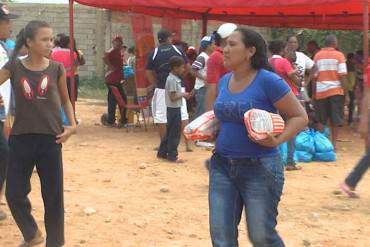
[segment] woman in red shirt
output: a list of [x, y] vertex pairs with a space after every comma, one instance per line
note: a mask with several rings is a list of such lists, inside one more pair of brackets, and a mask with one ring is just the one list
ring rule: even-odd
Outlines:
[[[61, 36], [59, 41], [60, 47], [59, 49], [55, 49], [52, 51], [51, 58], [53, 60], [62, 63], [66, 71], [67, 81], [67, 85], [70, 101], [77, 101], [78, 96], [79, 78], [78, 71], [78, 67], [85, 64], [85, 60], [82, 52], [77, 50], [76, 46], [76, 42], [74, 40], [74, 55], [73, 53], [74, 61], [71, 65], [70, 54], [70, 37], [65, 35], [66, 36]], [[73, 75], [75, 83], [74, 88], [74, 99], [72, 99], [71, 92], [71, 78]]]

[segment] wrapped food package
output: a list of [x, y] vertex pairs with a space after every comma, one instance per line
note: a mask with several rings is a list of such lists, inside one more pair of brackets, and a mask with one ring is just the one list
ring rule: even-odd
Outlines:
[[213, 111], [209, 111], [205, 113], [198, 117], [187, 125], [184, 129], [184, 134], [187, 139], [194, 141], [205, 141], [215, 137], [219, 129], [219, 121], [217, 120]]
[[284, 121], [280, 115], [257, 109], [251, 109], [244, 114], [244, 122], [246, 126], [248, 132], [251, 137], [256, 140], [262, 140], [266, 138], [270, 134], [275, 136], [280, 134], [284, 131], [285, 125]]

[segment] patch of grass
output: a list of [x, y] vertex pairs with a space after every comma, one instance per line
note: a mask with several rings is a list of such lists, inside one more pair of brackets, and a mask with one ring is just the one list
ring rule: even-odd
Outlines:
[[105, 86], [104, 79], [102, 78], [97, 77], [94, 77], [90, 78], [82, 78], [80, 79], [79, 92], [79, 97], [83, 98], [100, 99], [106, 99], [107, 93], [107, 87]]

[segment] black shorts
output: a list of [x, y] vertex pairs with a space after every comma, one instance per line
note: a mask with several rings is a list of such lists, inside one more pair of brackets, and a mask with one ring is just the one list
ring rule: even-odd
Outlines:
[[315, 103], [316, 119], [322, 124], [326, 125], [329, 118], [331, 120], [332, 124], [336, 127], [338, 127], [343, 126], [344, 120], [344, 105], [345, 99], [343, 95], [335, 95], [324, 99], [316, 100]]

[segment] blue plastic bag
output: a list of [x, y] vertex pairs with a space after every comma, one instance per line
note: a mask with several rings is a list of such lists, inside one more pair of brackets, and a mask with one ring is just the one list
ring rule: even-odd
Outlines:
[[313, 154], [311, 153], [310, 153], [303, 151], [296, 151], [295, 153], [295, 157], [298, 162], [311, 162], [313, 158]]
[[69, 126], [70, 125], [65, 113], [62, 107], [61, 109], [61, 113], [63, 126]]
[[307, 130], [299, 133], [296, 138], [295, 147], [296, 151], [303, 151], [312, 154], [314, 154], [315, 150], [314, 138], [313, 137], [311, 131]]
[[287, 157], [287, 142], [283, 143], [278, 146], [279, 152], [280, 150], [281, 157], [284, 163], [286, 163]]
[[[287, 153], [288, 149], [287, 142], [280, 144], [278, 147], [281, 157], [285, 165], [287, 164]], [[297, 153], [295, 150], [294, 156], [293, 158], [295, 162], [298, 162], [298, 158]]]
[[123, 69], [124, 79], [126, 80], [130, 77], [135, 75], [133, 68], [130, 66], [126, 65], [126, 67], [125, 65]]
[[318, 153], [327, 153], [335, 150], [330, 140], [323, 134], [319, 132], [314, 132], [313, 137], [315, 145], [315, 152]]
[[313, 158], [314, 161], [316, 161], [331, 162], [336, 161], [336, 153], [333, 151], [329, 151], [331, 152], [319, 153], [315, 153], [314, 157]]
[[323, 132], [321, 132], [325, 137], [329, 138], [329, 134], [330, 135], [328, 126], [325, 126]]

